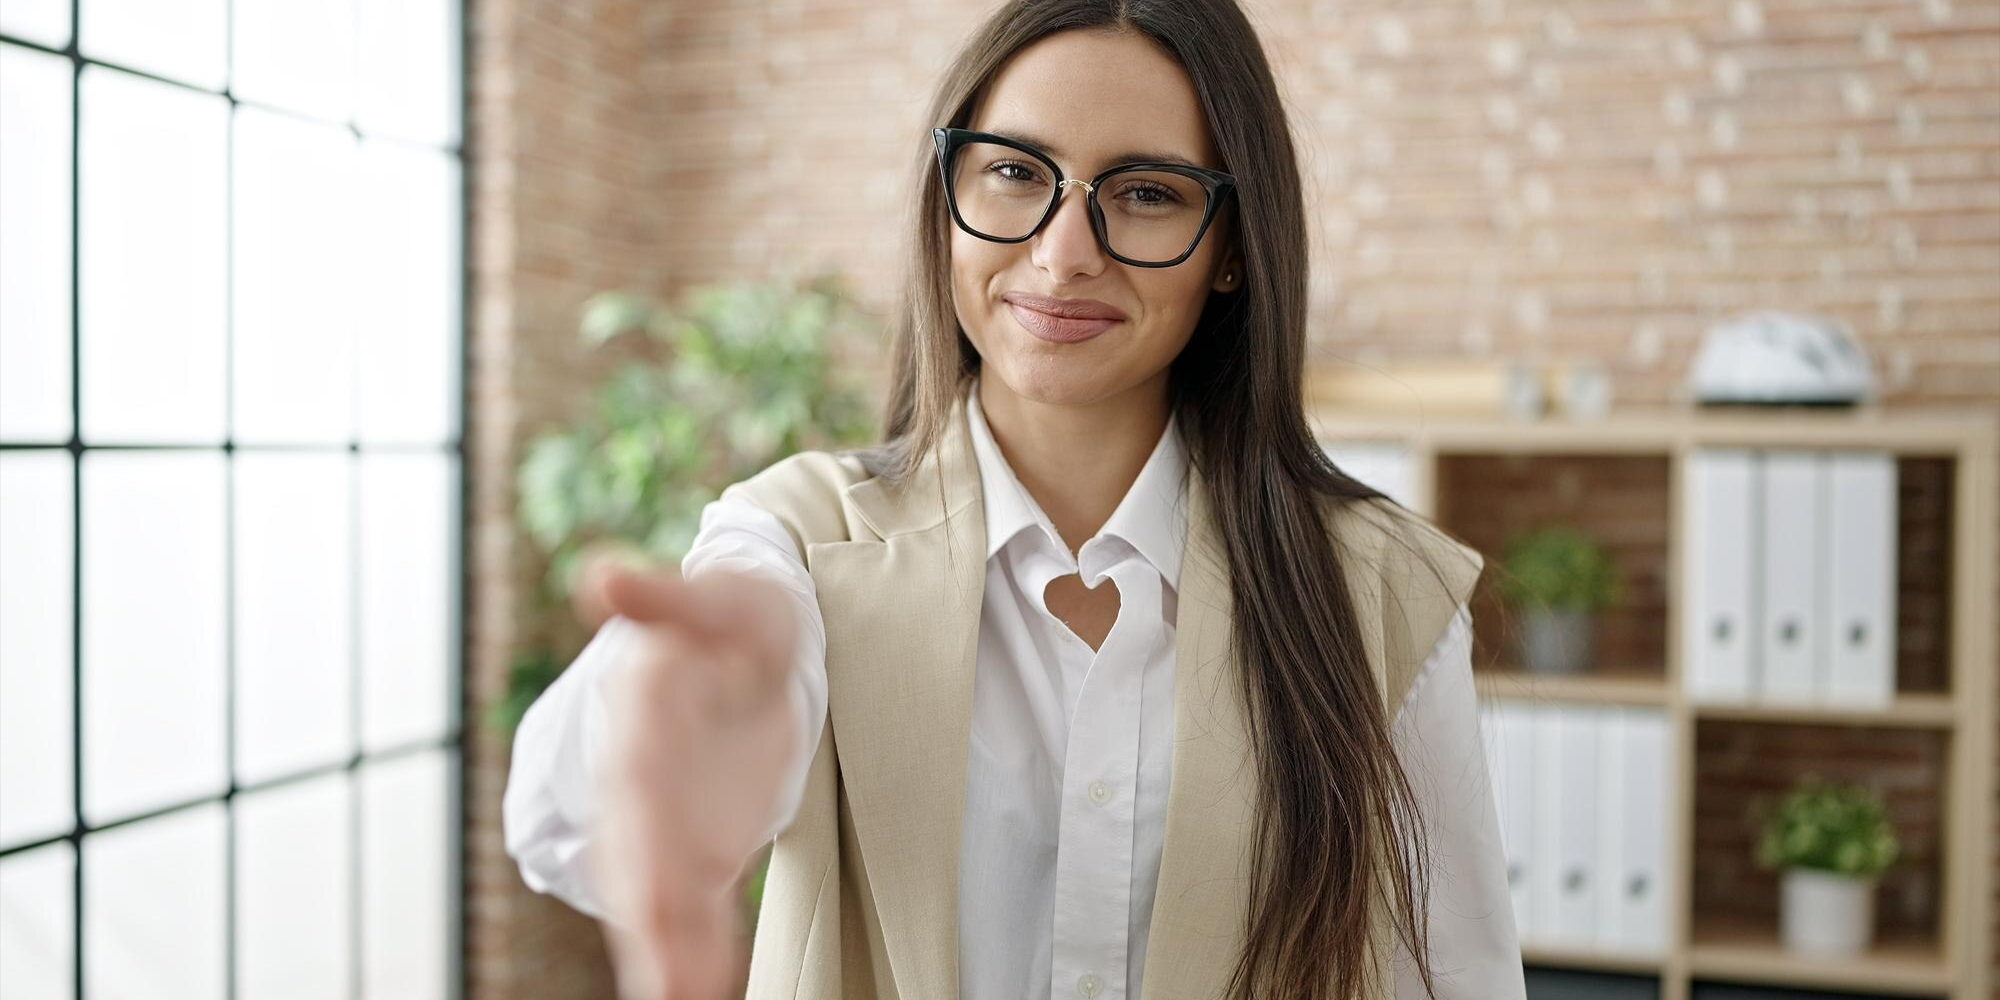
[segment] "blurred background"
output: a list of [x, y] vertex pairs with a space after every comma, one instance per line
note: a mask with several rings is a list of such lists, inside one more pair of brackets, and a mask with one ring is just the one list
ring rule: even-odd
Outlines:
[[[10, 0], [0, 8], [0, 997], [607, 997], [613, 988], [596, 925], [522, 885], [498, 825], [512, 723], [588, 638], [564, 607], [576, 553], [602, 543], [676, 559], [704, 501], [790, 451], [861, 442], [873, 435], [912, 173], [929, 149], [922, 112], [936, 75], [989, 3], [306, 0]], [[1995, 758], [2000, 388], [2000, 3], [1986, 0], [1477, 0], [1434, 3], [1249, 2], [1286, 95], [1312, 202], [1312, 416], [1337, 461], [1485, 549], [1494, 571], [1478, 605], [1483, 719], [1533, 998], [2000, 997]], [[746, 936], [761, 882], [756, 863], [744, 881]]]

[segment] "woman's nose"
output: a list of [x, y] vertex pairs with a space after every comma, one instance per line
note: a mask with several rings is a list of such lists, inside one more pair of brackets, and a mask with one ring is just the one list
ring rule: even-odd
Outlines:
[[1037, 237], [1034, 256], [1038, 265], [1060, 277], [1081, 273], [1093, 274], [1102, 269], [1106, 258], [1098, 245], [1089, 215], [1088, 199], [1090, 188], [1088, 182], [1072, 178], [1061, 182], [1055, 211]]

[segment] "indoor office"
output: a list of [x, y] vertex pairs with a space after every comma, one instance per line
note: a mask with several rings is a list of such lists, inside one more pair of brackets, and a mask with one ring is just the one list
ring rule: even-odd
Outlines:
[[2000, 6], [1969, 0], [1628, 0], [971, 2], [14, 0], [0, 7], [0, 997], [201, 1000], [670, 998], [1424, 996], [1447, 1000], [1983, 1000], [2000, 995], [2000, 684]]

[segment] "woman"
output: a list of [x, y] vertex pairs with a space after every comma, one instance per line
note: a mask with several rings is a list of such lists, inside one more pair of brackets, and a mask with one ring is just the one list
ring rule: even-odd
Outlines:
[[932, 104], [884, 444], [861, 452], [799, 454], [730, 489], [706, 511], [682, 574], [595, 565], [582, 597], [604, 628], [521, 724], [506, 801], [507, 844], [529, 883], [605, 919], [628, 997], [720, 997], [733, 965], [734, 881], [755, 850], [776, 836], [752, 959], [750, 997], [805, 997], [1502, 998], [1523, 996], [1520, 962], [1476, 723], [1465, 603], [1480, 557], [1340, 472], [1316, 445], [1301, 411], [1307, 242], [1300, 180], [1277, 89], [1252, 28], [1234, 5], [1198, 0], [1025, 0], [998, 10], [955, 60]]

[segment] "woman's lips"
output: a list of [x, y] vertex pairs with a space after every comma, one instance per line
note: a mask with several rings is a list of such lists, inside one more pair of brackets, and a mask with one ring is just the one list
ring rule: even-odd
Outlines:
[[1029, 308], [1014, 302], [1009, 302], [1008, 307], [1019, 324], [1030, 333], [1044, 340], [1061, 343], [1075, 343], [1090, 339], [1121, 321], [1113, 319], [1082, 319], [1058, 317]]

